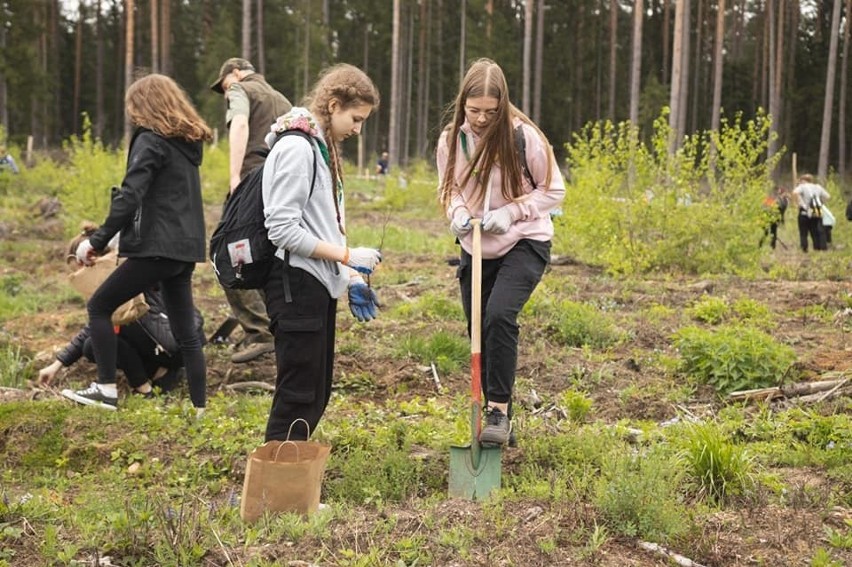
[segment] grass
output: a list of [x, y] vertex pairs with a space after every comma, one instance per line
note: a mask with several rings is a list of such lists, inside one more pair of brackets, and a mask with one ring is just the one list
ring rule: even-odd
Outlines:
[[[792, 561], [825, 565], [849, 563], [851, 526], [823, 523], [835, 506], [852, 507], [852, 404], [843, 399], [805, 409], [722, 405], [704, 374], [685, 371], [672, 334], [692, 326], [706, 367], [718, 370], [726, 359], [717, 353], [745, 344], [738, 360], [751, 373], [775, 354], [788, 365], [814, 348], [810, 333], [843, 338], [843, 327], [833, 325], [835, 313], [852, 302], [837, 291], [815, 297], [812, 288], [837, 275], [850, 250], [803, 259], [766, 256], [765, 278], [810, 278], [795, 306], [780, 306], [765, 294], [748, 296], [723, 276], [712, 282], [721, 291], [703, 298], [677, 273], [618, 280], [587, 266], [552, 267], [521, 314], [521, 344], [514, 411], [521, 449], [504, 451], [502, 490], [488, 503], [449, 500], [446, 494], [449, 446], [469, 443], [469, 343], [450, 259], [458, 251], [435, 204], [434, 175], [417, 168], [402, 185], [394, 177], [381, 187], [348, 174], [347, 187], [348, 236], [355, 245], [382, 246], [386, 259], [372, 281], [386, 305], [371, 325], [356, 325], [340, 303], [335, 391], [315, 438], [333, 446], [322, 491], [330, 511], [308, 518], [273, 514], [250, 526], [240, 521], [238, 505], [247, 453], [262, 440], [270, 402], [268, 394], [226, 392], [224, 384], [245, 379], [270, 379], [270, 369], [260, 364], [244, 369], [227, 364], [227, 350], [205, 346], [212, 374], [209, 412], [197, 421], [184, 392], [152, 403], [128, 398], [116, 414], [75, 407], [39, 390], [34, 398], [0, 402], [0, 565], [70, 565], [108, 555], [121, 565], [237, 565], [269, 567], [294, 561], [351, 566], [459, 564], [591, 564], [635, 560], [634, 542], [642, 538], [662, 543], [705, 564], [730, 564], [730, 557], [713, 553], [746, 547], [768, 565]], [[0, 253], [10, 268], [0, 273], [0, 387], [25, 388], [45, 359], [35, 357], [71, 336], [84, 321], [83, 308], [49, 258], [61, 253], [62, 242], [15, 236], [0, 243]], [[193, 281], [210, 331], [227, 312], [210, 270], [200, 266]], [[206, 153], [203, 175], [205, 202], [216, 207], [224, 191], [222, 148]], [[783, 550], [802, 550], [794, 559], [776, 556], [768, 543], [788, 513], [804, 519], [782, 535], [796, 542]], [[756, 522], [739, 523], [707, 544], [707, 527], [730, 518], [768, 516], [769, 529]], [[439, 391], [423, 368], [434, 362], [444, 387]], [[852, 229], [844, 224], [835, 231], [839, 243], [852, 241]], [[691, 414], [699, 423], [671, 425], [670, 417]], [[65, 381], [76, 386], [93, 367], [86, 366]], [[24, 207], [23, 195], [13, 195], [3, 206]], [[47, 169], [37, 174], [46, 183], [58, 175]], [[534, 389], [542, 402], [535, 407], [527, 401]], [[570, 241], [562, 239], [560, 252], [570, 254]], [[784, 226], [781, 237], [791, 243], [790, 226]], [[11, 219], [26, 219], [18, 209]]]

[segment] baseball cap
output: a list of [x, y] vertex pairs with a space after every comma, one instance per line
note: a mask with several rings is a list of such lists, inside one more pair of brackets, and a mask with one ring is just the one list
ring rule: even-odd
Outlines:
[[246, 70], [255, 71], [254, 67], [248, 60], [241, 58], [230, 58], [225, 61], [220, 70], [217, 80], [209, 86], [214, 91], [220, 93], [224, 93], [224, 89], [222, 87], [222, 82], [226, 76], [236, 69], [241, 70]]

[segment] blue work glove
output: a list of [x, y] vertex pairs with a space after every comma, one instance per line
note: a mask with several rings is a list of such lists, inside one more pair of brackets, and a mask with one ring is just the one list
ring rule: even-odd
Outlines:
[[365, 275], [370, 275], [376, 267], [382, 260], [382, 256], [380, 251], [376, 249], [360, 247], [361, 248], [352, 248], [348, 249], [347, 258], [345, 265]]
[[505, 234], [509, 229], [515, 220], [509, 206], [504, 206], [489, 212], [483, 217], [482, 227], [483, 231], [498, 234]]
[[464, 207], [458, 207], [454, 212], [450, 227], [452, 233], [457, 237], [461, 237], [472, 229], [470, 212]]
[[348, 298], [350, 310], [355, 318], [361, 322], [366, 322], [376, 318], [380, 304], [377, 295], [373, 289], [368, 286], [360, 275], [350, 278], [348, 293]]

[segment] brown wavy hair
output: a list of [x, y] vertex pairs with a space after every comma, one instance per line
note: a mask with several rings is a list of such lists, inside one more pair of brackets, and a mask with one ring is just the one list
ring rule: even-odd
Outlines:
[[212, 131], [200, 116], [183, 89], [170, 77], [160, 74], [150, 74], [135, 81], [128, 89], [125, 96], [125, 104], [128, 117], [134, 125], [147, 128], [164, 137], [171, 138], [181, 138], [191, 141], [212, 140]]
[[[455, 99], [444, 114], [452, 116], [444, 130], [447, 136], [449, 154], [445, 175], [440, 187], [440, 202], [447, 207], [453, 194], [468, 183], [475, 169], [478, 170], [476, 202], [484, 200], [488, 181], [493, 167], [498, 163], [501, 168], [501, 194], [509, 201], [523, 196], [522, 181], [522, 165], [517, 157], [512, 121], [517, 118], [534, 128], [548, 149], [548, 170], [545, 187], [550, 186], [552, 166], [555, 158], [545, 135], [522, 111], [513, 105], [509, 99], [507, 82], [501, 67], [491, 59], [481, 58], [474, 61], [467, 70]], [[460, 182], [456, 184], [456, 159], [460, 129], [465, 121], [465, 106], [468, 98], [492, 97], [498, 100], [497, 113], [493, 122], [484, 133], [472, 156]]]
[[[338, 143], [330, 137], [331, 115], [328, 104], [335, 98], [344, 110], [356, 105], [367, 104], [376, 109], [380, 103], [380, 95], [374, 83], [364, 71], [350, 64], [337, 64], [322, 71], [310, 94], [306, 98], [304, 103], [317, 119], [326, 134], [331, 164], [331, 172], [335, 198], [334, 201], [337, 208], [339, 186], [342, 182], [342, 167]], [[341, 232], [345, 234], [340, 221], [340, 214], [337, 210], [338, 222]]]

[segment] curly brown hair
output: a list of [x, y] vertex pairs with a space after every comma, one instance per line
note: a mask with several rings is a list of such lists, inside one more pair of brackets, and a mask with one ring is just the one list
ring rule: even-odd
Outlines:
[[125, 96], [126, 112], [131, 122], [136, 125], [147, 128], [164, 137], [181, 138], [191, 141], [212, 140], [212, 131], [199, 114], [182, 88], [170, 77], [159, 74], [150, 74], [135, 81], [128, 89]]

